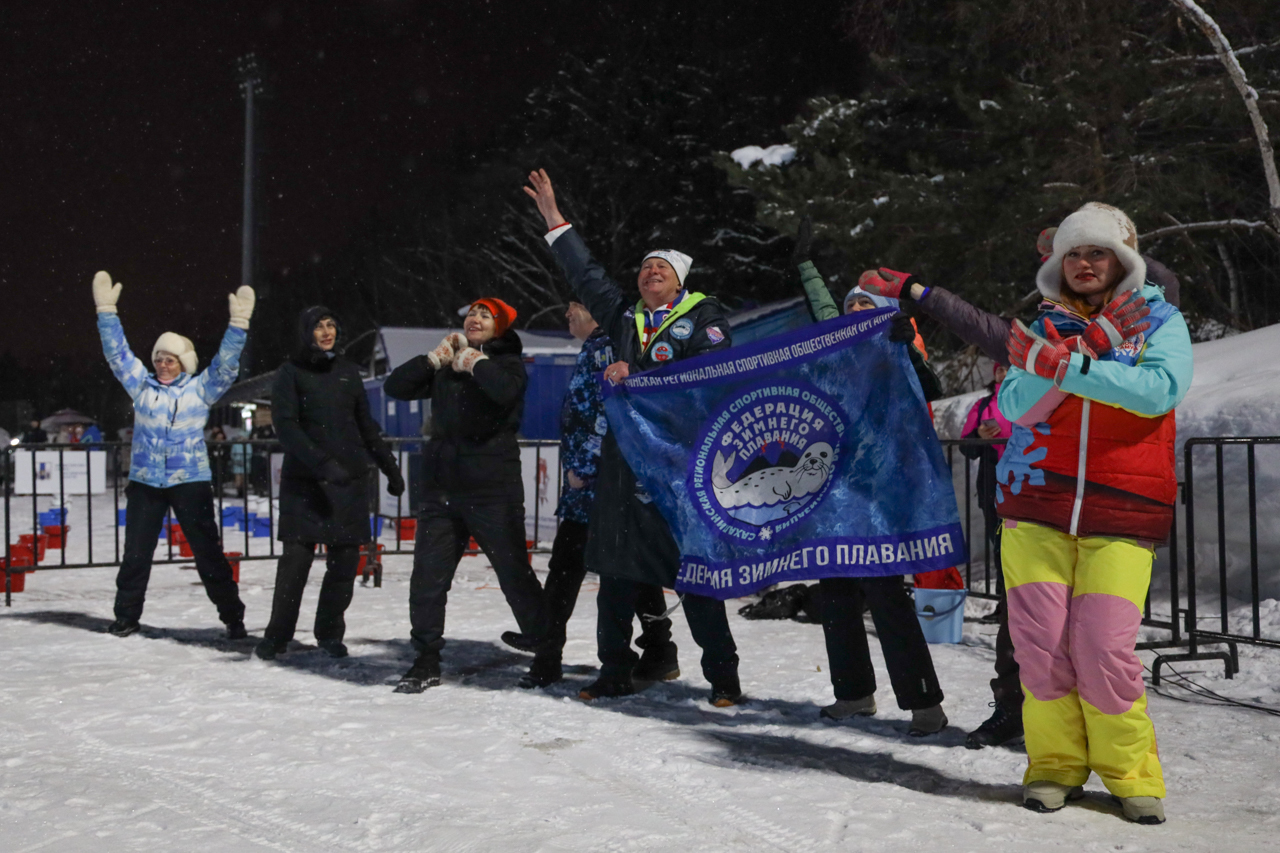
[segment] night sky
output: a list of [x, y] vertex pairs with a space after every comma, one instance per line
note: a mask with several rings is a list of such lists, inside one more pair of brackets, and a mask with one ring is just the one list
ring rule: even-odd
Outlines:
[[[606, 51], [613, 14], [656, 15], [655, 31], [691, 23], [663, 21], [659, 2], [349, 2], [266, 2], [202, 3], [6, 3], [0, 19], [0, 101], [5, 107], [0, 282], [8, 321], [0, 347], [34, 368], [65, 358], [100, 358], [90, 286], [93, 272], [104, 268], [125, 285], [119, 309], [128, 335], [142, 353], [166, 328], [212, 343], [226, 324], [226, 294], [239, 284], [243, 116], [233, 60], [253, 50], [269, 72], [268, 99], [260, 105], [262, 195], [266, 200], [259, 269], [276, 270], [323, 262], [374, 210], [394, 207], [465, 164], [467, 152], [479, 150], [534, 86], [551, 78], [563, 51]], [[776, 50], [762, 51], [760, 85], [780, 90], [779, 124], [786, 121], [817, 81], [842, 74], [837, 2], [824, 2], [803, 13], [812, 20], [779, 20], [796, 33], [810, 26], [809, 45], [779, 38]], [[772, 25], [772, 3], [749, 12], [691, 22], [699, 31], [681, 35], [707, 53]], [[791, 72], [778, 73], [782, 50], [796, 53]]]

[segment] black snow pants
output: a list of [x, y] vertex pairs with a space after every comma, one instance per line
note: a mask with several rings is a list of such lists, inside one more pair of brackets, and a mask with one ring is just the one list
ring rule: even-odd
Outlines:
[[222, 550], [219, 525], [216, 521], [212, 487], [208, 481], [191, 482], [160, 489], [131, 480], [125, 490], [127, 501], [124, 554], [117, 574], [114, 613], [117, 618], [139, 620], [142, 615], [154, 552], [167, 513], [171, 509], [192, 550], [197, 571], [208, 596], [217, 608], [221, 621], [227, 624], [243, 621], [245, 607], [240, 599], [231, 567]]
[[862, 612], [864, 596], [870, 610], [899, 707], [904, 710], [918, 710], [939, 704], [943, 698], [930, 653], [917, 617], [913, 600], [906, 590], [900, 576], [857, 578], [824, 578], [819, 582], [823, 595], [822, 620], [835, 698], [839, 700], [859, 699], [875, 692], [876, 684]]
[[[597, 599], [598, 616], [597, 631], [598, 654], [602, 664], [601, 678], [624, 680], [629, 677], [639, 657], [631, 647], [633, 620], [643, 595], [662, 595], [662, 588], [652, 585], [602, 574]], [[682, 604], [694, 639], [703, 651], [701, 661], [704, 677], [715, 686], [737, 675], [739, 661], [734, 640], [728, 624], [724, 602], [712, 598], [685, 593]]]
[[[997, 591], [999, 596], [996, 611], [999, 618], [999, 625], [995, 645], [995, 668], [996, 676], [990, 681], [994, 702], [1000, 707], [1012, 712], [1020, 713], [1024, 697], [1021, 684], [1019, 666], [1015, 658], [1009, 625], [1006, 589], [1004, 583], [1003, 570], [997, 573]], [[996, 565], [1001, 566], [998, 535], [995, 550]]]
[[[315, 543], [285, 542], [277, 568], [270, 621], [264, 633], [264, 638], [283, 643], [292, 640], [299, 616], [301, 601], [314, 558]], [[321, 586], [313, 633], [317, 641], [342, 640], [345, 633], [345, 611], [351, 602], [360, 553], [360, 545], [327, 545], [326, 570]]]
[[410, 614], [412, 643], [419, 652], [438, 651], [445, 646], [444, 629], [447, 598], [457, 567], [472, 536], [488, 558], [497, 575], [501, 589], [522, 633], [546, 644], [549, 631], [549, 617], [543, 591], [529, 562], [525, 536], [523, 501], [473, 502], [436, 495], [427, 498], [419, 512], [410, 587]]
[[[566, 626], [573, 613], [586, 572], [584, 560], [588, 524], [562, 519], [557, 531], [548, 565], [549, 572], [544, 587], [550, 619], [550, 637], [554, 642], [554, 648], [562, 650], [566, 640]], [[635, 601], [635, 615], [641, 618], [641, 637], [635, 642], [641, 649], [660, 648], [670, 642], [672, 622], [664, 614], [667, 608], [661, 588], [643, 584]]]

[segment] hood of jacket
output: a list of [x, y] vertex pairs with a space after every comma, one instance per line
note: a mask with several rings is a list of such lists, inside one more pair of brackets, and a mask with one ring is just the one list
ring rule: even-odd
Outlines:
[[501, 335], [495, 337], [481, 346], [482, 352], [491, 357], [506, 355], [521, 355], [523, 351], [523, 345], [521, 339], [514, 329], [509, 328]]
[[[315, 305], [305, 309], [299, 314], [297, 326], [297, 349], [293, 359], [299, 366], [313, 368], [322, 367], [342, 353], [345, 334], [343, 325], [337, 314], [323, 305]], [[316, 345], [313, 332], [317, 323], [327, 315], [333, 320], [337, 329], [337, 333], [333, 349], [328, 354]]]

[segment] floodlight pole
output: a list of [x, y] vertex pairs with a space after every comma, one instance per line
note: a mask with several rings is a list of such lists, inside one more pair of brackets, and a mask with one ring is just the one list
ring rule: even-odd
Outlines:
[[245, 118], [243, 196], [241, 285], [253, 286], [254, 254], [254, 117], [255, 95], [261, 93], [262, 76], [255, 55], [251, 53], [237, 59], [236, 63], [240, 82], [239, 86], [245, 101]]

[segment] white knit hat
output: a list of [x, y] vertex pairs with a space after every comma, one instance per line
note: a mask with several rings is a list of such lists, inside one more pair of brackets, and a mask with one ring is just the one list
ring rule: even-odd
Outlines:
[[1096, 202], [1089, 202], [1063, 220], [1053, 238], [1053, 254], [1044, 262], [1037, 275], [1037, 285], [1043, 297], [1060, 302], [1063, 280], [1062, 265], [1065, 254], [1077, 246], [1094, 245], [1111, 249], [1117, 256], [1127, 274], [1115, 289], [1115, 295], [1142, 288], [1146, 276], [1146, 264], [1138, 250], [1137, 232], [1133, 222], [1124, 212], [1112, 206]]
[[190, 339], [172, 332], [165, 332], [157, 339], [152, 351], [152, 361], [154, 362], [157, 353], [163, 352], [168, 353], [178, 358], [185, 372], [190, 375], [194, 375], [198, 366], [198, 359], [193, 344]]
[[679, 283], [683, 286], [686, 278], [691, 268], [693, 259], [688, 255], [672, 249], [663, 249], [652, 251], [645, 255], [641, 263], [650, 258], [657, 257], [666, 261], [676, 271]]

